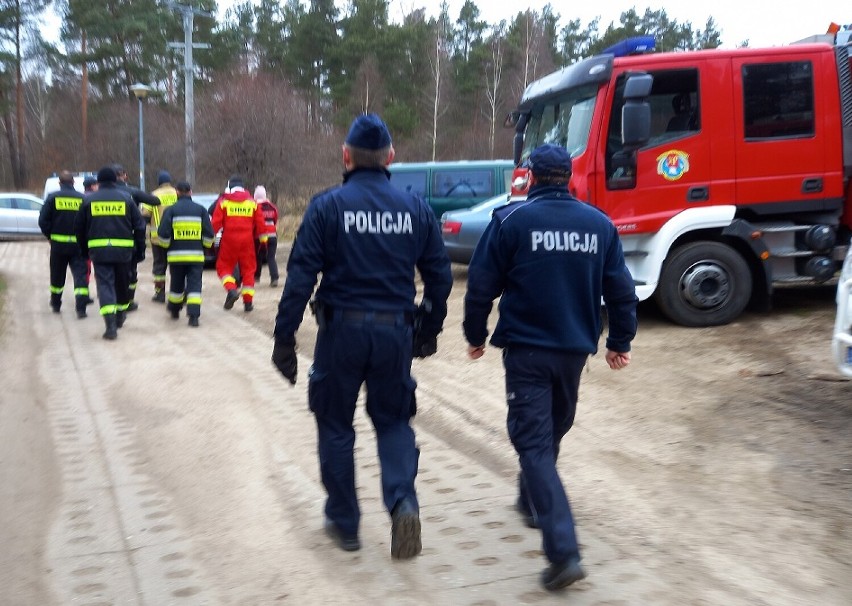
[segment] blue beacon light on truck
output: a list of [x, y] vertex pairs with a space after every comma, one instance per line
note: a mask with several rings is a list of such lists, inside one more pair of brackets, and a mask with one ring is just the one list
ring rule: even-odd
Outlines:
[[625, 39], [603, 50], [601, 54], [610, 54], [616, 57], [644, 54], [655, 51], [655, 40], [653, 36], [638, 36]]

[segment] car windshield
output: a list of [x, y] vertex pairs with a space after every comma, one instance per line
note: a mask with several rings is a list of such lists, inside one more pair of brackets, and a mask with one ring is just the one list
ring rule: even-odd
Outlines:
[[595, 100], [598, 89], [597, 85], [587, 85], [570, 90], [542, 105], [536, 106], [532, 111], [524, 134], [524, 148], [521, 160], [525, 160], [533, 150], [540, 145], [548, 143], [559, 145], [566, 148], [573, 158], [582, 153], [587, 147]]

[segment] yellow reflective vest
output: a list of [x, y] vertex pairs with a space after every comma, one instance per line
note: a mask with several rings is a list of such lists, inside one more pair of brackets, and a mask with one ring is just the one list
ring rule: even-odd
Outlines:
[[150, 241], [152, 245], [159, 244], [159, 239], [157, 233], [158, 228], [161, 222], [163, 214], [168, 207], [172, 206], [176, 202], [178, 197], [175, 188], [169, 184], [164, 184], [153, 191], [152, 194], [160, 199], [161, 203], [158, 207], [142, 203], [141, 208], [143, 216], [150, 217]]

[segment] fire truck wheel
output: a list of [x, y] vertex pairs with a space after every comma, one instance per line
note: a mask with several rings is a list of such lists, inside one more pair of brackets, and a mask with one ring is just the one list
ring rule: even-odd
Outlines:
[[655, 298], [663, 313], [673, 321], [683, 326], [698, 327], [721, 325], [729, 323], [738, 317], [748, 304], [752, 291], [752, 277], [746, 261], [736, 250], [722, 243], [710, 241], [701, 241], [687, 244], [672, 250], [663, 267]]

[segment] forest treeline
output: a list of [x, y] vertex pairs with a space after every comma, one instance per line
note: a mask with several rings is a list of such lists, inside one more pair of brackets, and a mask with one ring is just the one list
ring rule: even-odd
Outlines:
[[[360, 112], [380, 112], [392, 131], [399, 161], [501, 158], [510, 156], [512, 131], [502, 128], [505, 115], [515, 107], [526, 85], [551, 71], [595, 53], [628, 36], [653, 34], [659, 51], [718, 47], [723, 41], [712, 17], [699, 26], [669, 18], [664, 9], [625, 9], [617, 23], [581, 22], [559, 14], [552, 6], [518, 12], [497, 23], [485, 22], [475, 1], [467, 0], [457, 14], [450, 14], [446, 2], [437, 16], [416, 8], [396, 22], [389, 19], [389, 0], [351, 0], [342, 8], [332, 0], [263, 0], [235, 5], [219, 21], [215, 0], [195, 0], [192, 5], [193, 70], [196, 191], [219, 191], [231, 173], [241, 172], [249, 183], [265, 183], [275, 198], [297, 196], [340, 179], [340, 142], [351, 119]], [[146, 182], [150, 184], [161, 168], [179, 177], [185, 174], [184, 58], [187, 12], [176, 2], [149, 0], [0, 0], [0, 188], [39, 191], [47, 174], [60, 169], [95, 170], [106, 162], [122, 162], [133, 175], [139, 168], [138, 104], [129, 87], [142, 82], [155, 90], [143, 103]], [[46, 10], [59, 15], [60, 31], [44, 31]]]

